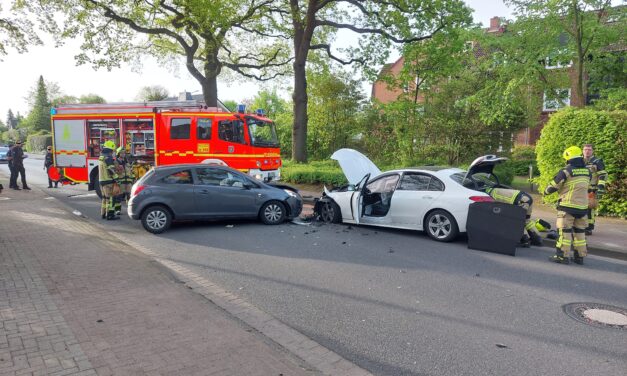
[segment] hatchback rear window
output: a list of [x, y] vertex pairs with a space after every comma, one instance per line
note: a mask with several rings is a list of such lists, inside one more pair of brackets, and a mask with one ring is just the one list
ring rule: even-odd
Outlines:
[[178, 171], [167, 176], [162, 179], [163, 182], [167, 184], [192, 184], [193, 182], [191, 172], [190, 170], [185, 170], [181, 171]]
[[149, 178], [154, 175], [155, 171], [154, 168], [151, 168], [148, 172], [143, 175], [138, 181], [138, 182], [142, 182], [147, 180]]

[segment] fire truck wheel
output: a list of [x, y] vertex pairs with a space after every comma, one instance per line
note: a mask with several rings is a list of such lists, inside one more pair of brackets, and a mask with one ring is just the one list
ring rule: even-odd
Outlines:
[[276, 225], [281, 223], [285, 220], [286, 216], [286, 209], [284, 204], [278, 201], [269, 201], [262, 206], [260, 210], [260, 218], [263, 223], [269, 225]]
[[158, 234], [162, 233], [168, 229], [171, 225], [172, 217], [170, 211], [166, 207], [159, 205], [155, 205], [149, 207], [143, 211], [141, 218], [142, 224], [145, 230], [154, 234]]

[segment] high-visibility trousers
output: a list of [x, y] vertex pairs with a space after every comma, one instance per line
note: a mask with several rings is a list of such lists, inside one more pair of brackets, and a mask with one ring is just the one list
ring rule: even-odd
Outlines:
[[585, 257], [587, 254], [587, 249], [585, 233], [585, 229], [587, 226], [587, 217], [583, 216], [578, 218], [569, 213], [558, 210], [557, 215], [557, 227], [559, 236], [555, 247], [562, 252], [564, 257], [569, 257], [571, 248], [573, 248], [579, 257]]
[[112, 195], [113, 184], [109, 184], [105, 185], [101, 185], [102, 200], [101, 201], [101, 216], [105, 217], [114, 213], [114, 198]]

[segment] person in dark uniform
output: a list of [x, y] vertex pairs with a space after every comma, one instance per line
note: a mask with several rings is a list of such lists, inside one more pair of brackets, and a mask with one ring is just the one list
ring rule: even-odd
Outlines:
[[19, 190], [19, 186], [18, 188], [17, 185], [14, 185], [15, 177], [15, 170], [13, 166], [13, 151], [14, 143], [10, 143], [12, 144], [9, 144], [9, 149], [7, 153], [8, 166], [10, 171], [9, 186], [9, 188]]
[[17, 185], [17, 181], [18, 173], [21, 177], [22, 189], [26, 190], [30, 190], [26, 182], [25, 173], [25, 169], [22, 161], [26, 158], [23, 151], [22, 146], [22, 142], [18, 140], [15, 145], [11, 150], [11, 156], [12, 160], [13, 168], [15, 172], [13, 176], [13, 180], [11, 182], [13, 189], [19, 190], [19, 187]]
[[[44, 168], [48, 174], [50, 167], [52, 167], [54, 163], [53, 158], [52, 147], [48, 146], [46, 150], [45, 160], [44, 164]], [[48, 188], [53, 188], [52, 183], [53, 185], [53, 181], [48, 176]], [[54, 188], [58, 188], [58, 182], [54, 182]]]
[[608, 173], [606, 172], [603, 160], [593, 155], [594, 152], [592, 144], [584, 144], [583, 151], [584, 161], [591, 174], [590, 186], [588, 190], [588, 195], [591, 202], [588, 211], [588, 225], [586, 229], [586, 235], [591, 235], [593, 230], [595, 229], [596, 207], [596, 203], [600, 200], [605, 191], [606, 182]]

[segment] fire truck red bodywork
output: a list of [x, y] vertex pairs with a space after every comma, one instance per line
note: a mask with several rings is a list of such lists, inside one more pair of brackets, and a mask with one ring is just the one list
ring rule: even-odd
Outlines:
[[[123, 145], [132, 161], [154, 166], [184, 163], [215, 163], [224, 164], [264, 180], [279, 180], [281, 160], [274, 126], [270, 120], [260, 115], [233, 113], [216, 108], [208, 109], [195, 101], [178, 102], [159, 102], [99, 105], [72, 105], [55, 107], [51, 114], [55, 165], [64, 183], [89, 183], [90, 189], [94, 188], [101, 145], [110, 140], [118, 146]], [[266, 132], [255, 135], [254, 130]]]

